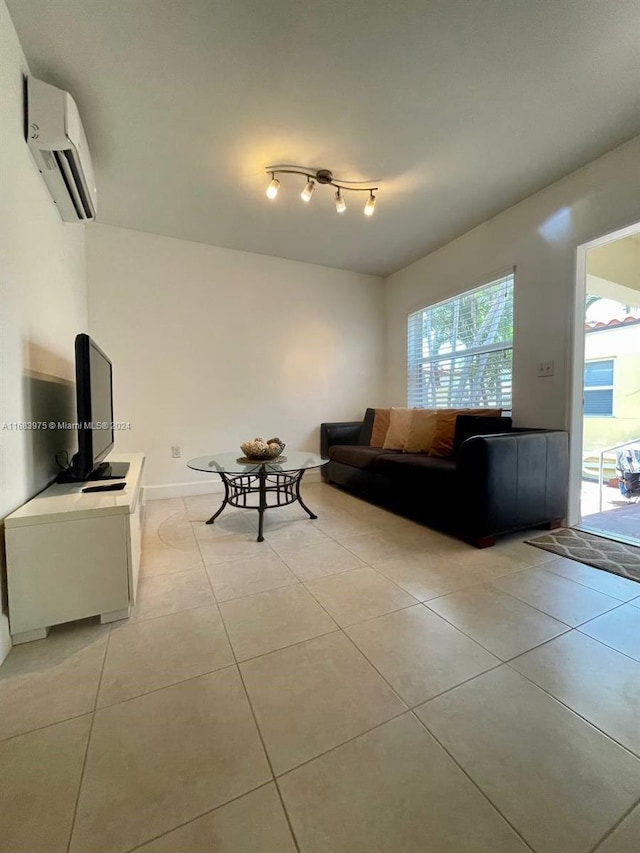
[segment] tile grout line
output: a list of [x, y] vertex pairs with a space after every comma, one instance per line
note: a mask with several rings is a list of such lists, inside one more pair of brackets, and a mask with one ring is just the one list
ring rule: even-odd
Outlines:
[[276, 783], [280, 779], [304, 767], [354, 741], [369, 734], [386, 725], [410, 713], [412, 709], [408, 708], [405, 704], [405, 707], [391, 717], [376, 724], [324, 750], [320, 753], [304, 760], [293, 766], [283, 771], [275, 776]]
[[[385, 683], [406, 709], [400, 713], [405, 713], [409, 708], [408, 704], [400, 695], [396, 690], [364, 653], [355, 643], [351, 637], [346, 632], [345, 628], [338, 626], [338, 631], [332, 633], [341, 633], [351, 645], [364, 659], [374, 670]], [[327, 614], [332, 619], [331, 614], [325, 609], [320, 601], [309, 590], [309, 594], [313, 597], [316, 602]], [[394, 719], [395, 717], [389, 718]]]
[[412, 710], [410, 712], [417, 721], [434, 740], [461, 772], [470, 782], [483, 798], [490, 806], [508, 825], [532, 853], [536, 853], [535, 849], [529, 843], [521, 833], [501, 811], [498, 807], [483, 790], [480, 786], [464, 768], [447, 748], [441, 742], [422, 719]]
[[[213, 587], [211, 579], [206, 569], [199, 542], [196, 537], [196, 542], [203, 564], [205, 574], [213, 599], [213, 603], [216, 608], [233, 659], [233, 663], [225, 667], [209, 672], [218, 672], [227, 669], [235, 669], [241, 682], [245, 695], [263, 751], [272, 779], [257, 788], [245, 792], [234, 799], [239, 799], [252, 791], [270, 784], [273, 782], [278, 793], [292, 837], [298, 853], [300, 853], [300, 849], [297, 840], [290, 822], [289, 816], [286, 811], [269, 756], [264, 743], [263, 737], [254, 712], [238, 662], [235, 651], [231, 642], [223, 615], [220, 609], [220, 603], [217, 598]], [[152, 839], [147, 839], [142, 844], [130, 849], [135, 850], [152, 840], [162, 837], [189, 823], [191, 823], [199, 818], [216, 810], [227, 803], [223, 803], [208, 811], [191, 819], [184, 823], [172, 828], [166, 832]], [[210, 673], [204, 673], [177, 683], [183, 683]], [[166, 685], [158, 690], [166, 689], [167, 686], [175, 686], [173, 685]], [[158, 691], [148, 691], [152, 693]], [[190, 608], [194, 610], [199, 608]], [[131, 697], [135, 699], [140, 697]], [[232, 802], [233, 800], [227, 801]]]
[[146, 839], [133, 847], [124, 849], [123, 853], [132, 853], [148, 844], [166, 836], [207, 816], [243, 798], [272, 784], [274, 780], [270, 780], [257, 786], [205, 811], [157, 835]]
[[510, 665], [515, 658], [512, 661], [504, 662], [504, 666], [509, 666], [510, 670], [524, 678], [535, 687], [540, 690], [564, 708], [584, 722], [593, 729], [601, 734], [635, 759], [640, 761], [640, 754], [635, 753], [610, 734], [572, 707], [528, 676]]
[[[469, 634], [445, 616], [441, 614], [429, 607], [428, 602], [421, 602], [421, 604], [429, 610], [433, 614], [439, 617], [461, 633], [470, 640], [495, 657], [502, 663], [506, 663], [531, 651], [566, 634], [575, 629], [565, 623], [558, 621], [565, 629], [553, 636], [539, 642], [529, 648], [515, 654], [508, 658], [502, 658], [494, 651], [480, 641]], [[432, 602], [437, 599], [431, 599]]]
[[[639, 664], [639, 660], [628, 653], [621, 650], [613, 646], [601, 639], [594, 637], [580, 629], [589, 623], [583, 623], [574, 629], [584, 636], [594, 641], [599, 643], [605, 647]], [[613, 611], [607, 611], [608, 613]], [[600, 615], [606, 615], [605, 613]], [[601, 617], [595, 617], [596, 619]]]
[[[430, 601], [434, 601], [447, 596], [471, 590], [476, 587], [491, 585], [504, 578], [516, 575], [533, 567], [522, 564], [522, 568], [511, 569], [502, 574], [490, 579], [476, 580], [466, 585], [433, 596], [425, 599], [418, 599], [419, 603], [426, 604]], [[390, 581], [395, 582], [385, 574], [383, 568], [370, 563], [371, 568], [373, 568]], [[413, 595], [405, 589], [407, 593]], [[516, 598], [512, 594], [511, 598]], [[399, 588], [404, 589], [404, 587]]]
[[97, 703], [105, 666], [112, 630], [112, 625], [110, 625], [108, 630], [103, 657], [91, 714], [91, 721], [88, 734], [84, 757], [80, 774], [76, 796], [66, 849], [67, 853], [69, 853], [75, 828], [81, 793], [84, 780], [93, 730], [95, 723]]
[[[248, 660], [251, 660], [281, 651], [305, 643], [310, 642], [320, 637], [332, 634], [339, 633], [343, 634], [356, 650], [378, 674], [389, 687], [404, 707], [399, 713], [388, 719], [350, 738], [335, 745], [324, 751], [277, 775], [274, 772], [269, 759], [269, 765], [272, 771], [278, 792], [289, 823], [290, 819], [284, 803], [278, 782], [279, 778], [323, 756], [369, 732], [374, 730], [389, 722], [402, 716], [410, 711], [408, 706], [395, 690], [371, 663], [346, 633], [343, 628], [336, 623], [337, 630], [328, 632], [299, 642], [288, 646], [265, 653], [265, 655], [260, 655]], [[241, 671], [240, 664], [238, 664], [241, 679], [251, 708], [254, 715], [255, 722], [262, 742], [262, 733], [249, 696]], [[308, 591], [321, 609], [334, 621], [332, 617], [310, 591]], [[294, 839], [299, 852], [300, 850], [297, 840], [294, 833]], [[269, 757], [265, 746], [265, 754]], [[292, 835], [293, 830], [291, 826]]]
[[129, 696], [99, 707], [95, 711], [103, 711], [133, 701], [152, 695], [166, 689], [183, 685], [194, 680], [230, 669], [237, 665], [233, 662], [217, 668], [212, 669], [153, 688], [142, 693]]
[[181, 609], [149, 616], [145, 618], [139, 618], [132, 622], [130, 621], [127, 622], [127, 627], [136, 625], [140, 625], [159, 619], [177, 615], [179, 614], [210, 607], [217, 604], [215, 598], [213, 600], [203, 604], [201, 603]]
[[640, 799], [638, 799], [621, 817], [612, 827], [603, 834], [593, 847], [591, 847], [587, 853], [596, 853], [601, 847], [613, 834], [640, 804]]
[[[613, 611], [626, 604], [626, 602], [622, 602], [612, 598], [611, 596], [605, 596], [616, 602], [615, 606], [591, 617], [583, 622], [580, 622], [576, 625], [572, 625], [564, 621], [558, 617], [523, 599], [509, 591], [498, 588], [501, 593], [508, 595], [516, 600], [529, 606], [541, 613], [566, 625], [572, 629], [576, 629], [590, 621]], [[563, 579], [580, 587], [581, 585], [564, 577]], [[554, 577], [561, 577], [548, 572], [546, 572]], [[494, 580], [499, 580], [506, 576], [500, 576]], [[510, 574], [517, 574], [521, 571], [519, 570]], [[492, 584], [496, 581], [489, 581], [488, 584]], [[593, 592], [599, 592], [596, 590], [589, 590]], [[539, 568], [537, 567], [527, 567], [530, 568]], [[603, 592], [598, 594], [605, 595]], [[445, 597], [440, 595], [438, 598]]]
[[74, 714], [52, 722], [37, 726], [33, 728], [22, 731], [16, 733], [0, 739], [0, 745], [7, 743], [10, 741], [20, 737], [42, 731], [49, 728], [87, 716], [94, 712], [90, 710]]
[[[411, 605], [406, 608], [401, 608], [401, 610], [390, 611], [389, 613], [381, 614], [380, 616], [372, 617], [371, 618], [345, 627], [338, 626], [339, 632], [343, 633], [354, 647], [358, 653], [364, 657], [364, 658], [391, 690], [402, 703], [405, 707], [406, 710], [401, 713], [413, 712], [418, 707], [455, 689], [481, 676], [498, 668], [505, 664], [496, 656], [494, 656], [498, 662], [493, 666], [468, 678], [463, 681], [440, 692], [426, 700], [422, 700], [414, 705], [409, 704], [393, 686], [384, 675], [370, 659], [363, 650], [359, 648], [355, 642], [346, 631], [346, 628], [354, 627], [379, 618], [406, 610], [410, 609], [417, 605]], [[402, 715], [402, 713], [391, 718], [385, 722], [389, 722], [390, 720]], [[373, 728], [376, 728], [386, 723], [383, 722]], [[350, 739], [351, 741], [361, 735], [357, 735]], [[338, 747], [333, 747], [327, 751], [331, 751]], [[320, 753], [316, 758], [327, 753]], [[292, 770], [303, 765], [301, 764], [296, 766], [296, 768], [291, 768]], [[323, 607], [321, 603], [318, 601], [319, 606]], [[309, 761], [316, 760], [314, 759], [309, 759]], [[309, 641], [300, 641], [304, 643]], [[313, 592], [309, 594], [313, 596]], [[330, 632], [334, 634], [338, 632]], [[302, 763], [309, 763], [308, 761]], [[348, 740], [343, 743], [349, 742]], [[360, 733], [365, 734], [366, 732]], [[298, 643], [297, 645], [302, 643]], [[374, 729], [370, 729], [369, 731]]]
[[251, 713], [268, 765], [287, 823], [297, 851], [300, 853], [300, 846], [292, 824], [291, 818], [288, 812], [278, 783], [278, 779], [273, 769], [271, 759], [267, 750], [262, 731], [261, 731], [255, 711], [249, 695], [240, 665], [236, 664], [242, 685]]
[[[628, 603], [634, 600], [638, 596], [633, 596], [629, 599], [620, 600], [615, 596], [609, 593], [606, 593], [601, 590], [573, 578], [568, 577], [558, 572], [553, 571], [553, 569], [544, 569], [549, 573], [556, 575], [579, 585], [583, 587], [610, 597], [615, 598], [623, 603]], [[618, 577], [622, 580], [640, 584], [640, 582], [632, 580], [623, 576], [598, 568], [589, 564], [580, 563], [579, 561], [568, 558], [560, 557], [560, 559], [568, 559], [581, 565], [614, 577]]]
[[[235, 667], [242, 685], [247, 703], [256, 729], [271, 776], [276, 788], [278, 795], [297, 853], [300, 853], [300, 847], [292, 825], [291, 820], [283, 800], [281, 792], [277, 780], [258, 720], [252, 703], [246, 685], [237, 657], [230, 638], [224, 618], [216, 599], [216, 603], [227, 641], [231, 650], [235, 663]], [[208, 578], [212, 593], [215, 600], [215, 594], [210, 578]]]

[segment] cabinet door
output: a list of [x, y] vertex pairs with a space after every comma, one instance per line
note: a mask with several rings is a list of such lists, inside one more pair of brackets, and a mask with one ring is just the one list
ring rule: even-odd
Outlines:
[[79, 520], [6, 529], [8, 590], [10, 627], [13, 634], [126, 608], [129, 603], [128, 554], [128, 515], [111, 515]]

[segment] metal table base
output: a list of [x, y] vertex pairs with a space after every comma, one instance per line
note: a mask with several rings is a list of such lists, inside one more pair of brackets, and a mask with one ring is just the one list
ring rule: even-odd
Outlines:
[[[258, 542], [264, 541], [263, 530], [264, 513], [267, 509], [284, 506], [298, 502], [311, 519], [316, 519], [317, 515], [312, 512], [303, 501], [300, 492], [300, 485], [305, 469], [289, 473], [274, 473], [266, 471], [266, 465], [262, 463], [256, 471], [249, 474], [233, 475], [218, 471], [224, 485], [225, 492], [222, 505], [206, 523], [213, 524], [228, 504], [243, 509], [256, 509], [259, 515]], [[258, 495], [258, 505], [253, 505], [247, 501], [250, 495]]]

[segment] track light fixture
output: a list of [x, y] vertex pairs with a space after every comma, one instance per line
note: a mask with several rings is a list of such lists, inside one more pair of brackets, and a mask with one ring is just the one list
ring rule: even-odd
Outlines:
[[271, 199], [275, 199], [279, 191], [280, 183], [275, 177], [275, 173], [271, 171], [272, 179], [270, 183], [267, 188], [266, 193], [267, 197]]
[[370, 191], [370, 195], [366, 202], [364, 210], [364, 214], [368, 216], [372, 216], [374, 212], [375, 208], [376, 198], [373, 193], [373, 191]]
[[315, 188], [315, 181], [311, 178], [309, 176], [307, 182], [301, 194], [301, 198], [304, 202], [308, 202], [311, 198], [313, 192]]
[[347, 210], [343, 191], [364, 192], [370, 193], [364, 208], [365, 215], [372, 216], [374, 212], [376, 199], [373, 192], [378, 190], [378, 186], [371, 186], [369, 182], [341, 180], [334, 179], [332, 172], [326, 169], [311, 169], [306, 167], [294, 165], [274, 165], [266, 168], [266, 172], [271, 175], [271, 181], [267, 187], [266, 194], [270, 199], [275, 199], [278, 193], [280, 183], [276, 177], [277, 173], [296, 174], [306, 177], [306, 184], [300, 195], [305, 204], [309, 202], [317, 184], [332, 186], [336, 188], [335, 199], [336, 212], [343, 213]]

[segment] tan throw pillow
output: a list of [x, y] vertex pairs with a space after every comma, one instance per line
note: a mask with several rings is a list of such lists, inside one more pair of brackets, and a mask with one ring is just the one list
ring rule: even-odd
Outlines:
[[438, 410], [432, 409], [414, 409], [412, 413], [409, 434], [404, 448], [405, 452], [428, 452], [431, 446], [436, 427], [438, 414]]
[[429, 455], [442, 457], [451, 455], [453, 451], [453, 447], [456, 419], [459, 414], [466, 414], [478, 416], [497, 417], [501, 415], [503, 409], [442, 409], [439, 410], [431, 446], [429, 450]]
[[404, 450], [409, 433], [413, 409], [392, 407], [390, 411], [390, 417], [389, 428], [383, 444], [383, 449]]
[[389, 427], [390, 415], [390, 409], [379, 409], [375, 409], [375, 413], [370, 442], [370, 446], [375, 447], [382, 447]]

